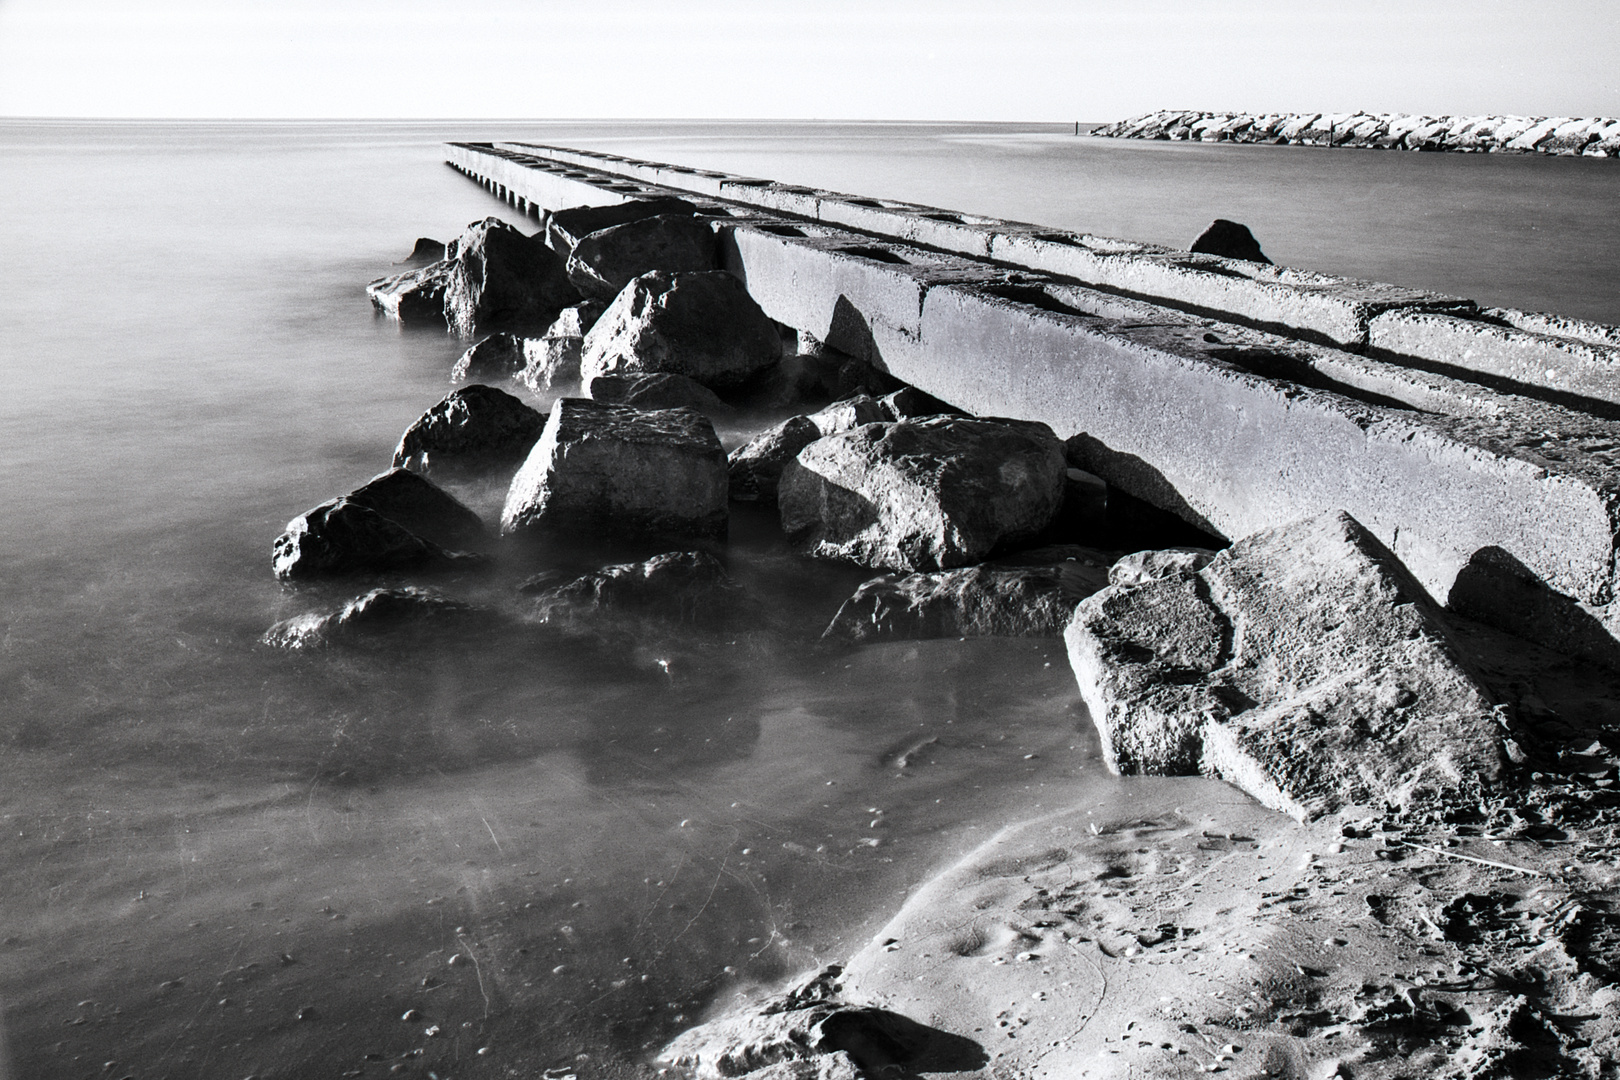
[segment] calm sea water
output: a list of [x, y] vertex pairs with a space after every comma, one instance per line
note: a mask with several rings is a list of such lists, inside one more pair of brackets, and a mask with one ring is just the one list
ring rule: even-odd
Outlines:
[[[269, 544], [288, 518], [382, 470], [402, 429], [444, 393], [459, 341], [374, 319], [362, 291], [422, 235], [446, 238], [489, 213], [523, 220], [439, 162], [442, 140], [511, 137], [585, 146], [1133, 238], [1185, 244], [1215, 215], [1246, 221], [1278, 262], [1466, 294], [1480, 300], [1620, 322], [1615, 162], [1102, 142], [1039, 126], [794, 124], [157, 124], [0, 121], [0, 235], [11, 271], [0, 294], [0, 495], [0, 999], [17, 1076], [386, 1075], [496, 1075], [538, 1067], [610, 1072], [741, 986], [838, 957], [944, 855], [1040, 800], [1128, 802], [1133, 785], [1104, 778], [1058, 642], [936, 642], [829, 653], [813, 640], [862, 574], [797, 561], [756, 517], [735, 522], [731, 569], [776, 616], [723, 634], [645, 625], [589, 650], [489, 639], [292, 658], [257, 644], [274, 620], [342, 602], [355, 585], [284, 589], [269, 574]], [[510, 574], [442, 582], [447, 590], [509, 607]], [[467, 492], [486, 511], [499, 493]]]

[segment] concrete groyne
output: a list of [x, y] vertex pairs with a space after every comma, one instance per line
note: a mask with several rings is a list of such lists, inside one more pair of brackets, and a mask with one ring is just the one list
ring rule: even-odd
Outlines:
[[716, 232], [724, 262], [772, 318], [971, 412], [1044, 421], [1070, 442], [1075, 460], [1120, 490], [1233, 539], [1333, 509], [1347, 510], [1401, 557], [1433, 597], [1569, 651], [1607, 657], [1620, 634], [1616, 539], [1620, 529], [1620, 338], [1614, 328], [1478, 306], [1473, 301], [906, 204], [579, 150], [506, 143], [450, 145], [450, 164], [533, 216], [565, 207], [680, 194], [694, 201]]
[[1160, 110], [1092, 129], [1092, 136], [1154, 140], [1283, 144], [1421, 151], [1535, 153], [1567, 156], [1620, 157], [1620, 119], [1502, 115], [1441, 116], [1352, 112], [1330, 113], [1257, 113]]

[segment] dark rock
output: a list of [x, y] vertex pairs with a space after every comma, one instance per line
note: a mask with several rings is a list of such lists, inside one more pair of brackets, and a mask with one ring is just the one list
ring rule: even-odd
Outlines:
[[445, 259], [446, 244], [430, 238], [418, 238], [409, 256], [402, 262], [414, 266], [427, 266]]
[[663, 373], [683, 374], [717, 391], [737, 386], [781, 359], [781, 342], [774, 323], [763, 313], [738, 279], [723, 271], [673, 274], [654, 272], [637, 277], [620, 293], [585, 338], [580, 377], [586, 382], [601, 375]]
[[1034, 536], [1051, 522], [1062, 504], [1065, 468], [1061, 446], [1054, 437], [1039, 438], [1032, 429], [985, 420], [945, 417], [913, 422], [875, 423], [822, 439], [804, 448], [782, 473], [778, 493], [783, 529], [813, 555], [902, 571], [947, 569], [980, 561], [997, 548]]
[[274, 624], [262, 639], [265, 644], [293, 650], [310, 649], [428, 627], [436, 631], [461, 628], [470, 621], [485, 616], [470, 605], [443, 596], [433, 591], [414, 587], [375, 589], [349, 602], [337, 611], [325, 613], [311, 612]]
[[1061, 636], [1080, 600], [1107, 585], [1107, 566], [1099, 560], [1084, 557], [1039, 565], [983, 565], [950, 571], [879, 577], [863, 583], [838, 612], [822, 637], [860, 642], [888, 638], [915, 639], [994, 636]]
[[431, 481], [404, 468], [395, 467], [379, 475], [347, 496], [348, 500], [373, 510], [426, 541], [453, 550], [481, 550], [491, 537], [476, 513]]
[[545, 416], [514, 396], [491, 386], [474, 384], [456, 390], [426, 412], [406, 430], [393, 455], [393, 465], [424, 473], [443, 468], [465, 471], [490, 470], [514, 466], [525, 459], [544, 428]]
[[374, 510], [341, 497], [314, 508], [290, 522], [273, 546], [273, 568], [277, 577], [291, 580], [356, 573], [445, 568], [481, 562], [482, 556], [447, 550], [419, 537]]
[[544, 622], [594, 613], [613, 612], [661, 617], [687, 622], [711, 622], [729, 609], [737, 592], [719, 561], [705, 552], [670, 552], [642, 562], [607, 566], [565, 583], [536, 587], [527, 583], [519, 590], [537, 595]]
[[405, 325], [446, 325], [444, 299], [451, 272], [450, 264], [442, 262], [373, 281], [366, 288], [367, 295], [378, 310]]
[[514, 376], [523, 371], [527, 363], [526, 344], [528, 340], [510, 333], [502, 332], [486, 337], [467, 350], [458, 360], [451, 370], [451, 382], [462, 382], [470, 379], [501, 378]]
[[727, 483], [725, 454], [709, 420], [691, 409], [647, 410], [564, 397], [555, 403], [538, 443], [514, 478], [502, 516], [503, 534], [724, 539], [727, 528]]
[[686, 376], [664, 373], [643, 375], [604, 375], [592, 379], [586, 389], [587, 395], [593, 400], [636, 407], [641, 409], [690, 408], [710, 417], [731, 415], [734, 411], [711, 390]]
[[941, 415], [963, 415], [960, 410], [912, 386], [906, 386], [879, 399], [879, 403], [888, 420], [914, 420]]
[[585, 300], [563, 309], [545, 332], [546, 337], [569, 337], [582, 338], [602, 315], [606, 308], [606, 304], [595, 300]]
[[666, 197], [646, 200], [632, 200], [607, 206], [581, 206], [553, 211], [547, 217], [544, 242], [566, 261], [573, 253], [575, 245], [588, 234], [650, 217], [664, 215], [695, 215], [698, 209], [691, 203], [679, 198]]
[[821, 437], [821, 432], [809, 417], [795, 416], [757, 435], [747, 443], [733, 450], [728, 457], [729, 490], [731, 499], [739, 501], [775, 503], [780, 475], [786, 466], [804, 448]]
[[1196, 570], [1161, 564], [1164, 576], [1105, 589], [1081, 603], [1065, 635], [1072, 666], [1112, 768], [1119, 772], [1176, 775], [1202, 773], [1232, 782], [1266, 805], [1305, 821], [1350, 805], [1407, 807], [1442, 797], [1476, 798], [1496, 781], [1502, 769], [1499, 730], [1489, 697], [1460, 659], [1432, 603], [1410, 574], [1381, 543], [1346, 513], [1334, 512], [1247, 537]]
[[926, 1026], [895, 1012], [838, 1001], [838, 967], [830, 967], [799, 987], [684, 1032], [664, 1047], [657, 1060], [700, 1078], [752, 1076], [757, 1080], [796, 1080], [807, 1077], [830, 1080], [861, 1076], [895, 1076], [977, 1071], [989, 1061], [981, 1046], [969, 1039]]
[[717, 269], [715, 234], [707, 222], [694, 216], [663, 215], [648, 217], [589, 233], [577, 241], [567, 262], [568, 277], [580, 294], [606, 302], [612, 300], [633, 279], [654, 270], [672, 273], [713, 271]]
[[1190, 251], [1232, 259], [1270, 264], [1271, 260], [1266, 256], [1247, 226], [1224, 219], [1216, 219], [1192, 244]]
[[580, 300], [567, 278], [563, 262], [552, 250], [499, 219], [492, 217], [473, 224], [447, 248], [448, 278], [444, 291], [444, 315], [453, 332], [469, 337], [504, 324], [516, 328], [548, 326], [561, 309]]

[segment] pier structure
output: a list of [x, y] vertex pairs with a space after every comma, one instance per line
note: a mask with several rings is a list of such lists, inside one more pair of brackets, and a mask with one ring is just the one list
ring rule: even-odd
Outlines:
[[1440, 603], [1560, 649], [1615, 665], [1620, 657], [1620, 329], [1479, 305], [1470, 300], [927, 207], [594, 152], [521, 143], [456, 143], [448, 145], [448, 163], [533, 217], [564, 207], [676, 195], [692, 201], [713, 224], [725, 263], [772, 318], [970, 412], [1043, 421], [1069, 441], [1071, 460], [1121, 490], [1221, 537], [1236, 538], [1332, 509], [1346, 509], [1393, 550]]

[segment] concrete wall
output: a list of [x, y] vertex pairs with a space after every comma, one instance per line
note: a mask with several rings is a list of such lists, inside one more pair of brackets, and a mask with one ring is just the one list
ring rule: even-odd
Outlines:
[[[1117, 487], [1216, 533], [1234, 538], [1336, 507], [1348, 510], [1390, 546], [1440, 601], [1481, 551], [1499, 552], [1568, 600], [1566, 615], [1602, 627], [1607, 642], [1616, 626], [1616, 537], [1620, 530], [1620, 422], [1495, 388], [1082, 285], [1020, 265], [923, 246], [730, 201], [723, 195], [710, 205], [725, 261], [769, 315], [971, 412], [1046, 421], [1062, 436], [1075, 436], [1087, 467]], [[457, 166], [547, 208], [670, 192], [641, 179], [627, 192], [621, 178], [550, 158], [529, 160], [515, 148], [457, 148]], [[1356, 301], [1335, 293], [1330, 302], [1370, 313], [1386, 296], [1370, 285]]]

